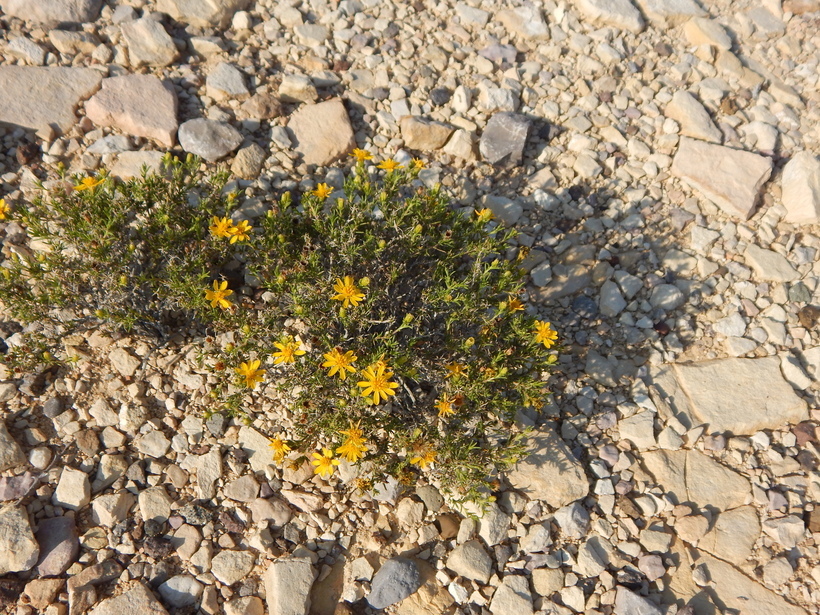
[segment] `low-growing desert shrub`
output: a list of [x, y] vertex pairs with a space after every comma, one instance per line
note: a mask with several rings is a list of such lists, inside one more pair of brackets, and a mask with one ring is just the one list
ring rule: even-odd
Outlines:
[[204, 174], [196, 158], [181, 161], [166, 155], [163, 172], [121, 182], [104, 176], [65, 178], [30, 204], [18, 203], [5, 214], [21, 222], [30, 241], [7, 251], [0, 278], [0, 301], [15, 319], [45, 323], [49, 335], [32, 336], [6, 360], [19, 370], [42, 359], [68, 361], [58, 337], [107, 324], [138, 334], [163, 337], [183, 326], [201, 331], [199, 360], [216, 378], [208, 410], [255, 418], [262, 404], [276, 409], [278, 430], [269, 434], [275, 463], [312, 462], [316, 474], [335, 477], [340, 462], [358, 467], [360, 487], [391, 475], [408, 484], [423, 473], [459, 498], [481, 500], [494, 473], [510, 466], [522, 452], [521, 430], [514, 427], [515, 412], [526, 406], [540, 408], [548, 394], [545, 381], [554, 362], [556, 334], [551, 325], [528, 314], [520, 298], [524, 274], [518, 260], [505, 259], [514, 232], [497, 223], [489, 210], [455, 210], [438, 186], [428, 190], [418, 178], [421, 160], [404, 167], [389, 159], [375, 165], [367, 151], [354, 150], [355, 163], [340, 190], [321, 183], [298, 199], [285, 192], [256, 218], [246, 218], [239, 198], [225, 191], [227, 173]]

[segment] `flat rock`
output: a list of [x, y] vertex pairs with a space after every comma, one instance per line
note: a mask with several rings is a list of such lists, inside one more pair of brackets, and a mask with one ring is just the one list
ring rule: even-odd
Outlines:
[[24, 594], [29, 598], [29, 603], [36, 609], [43, 611], [55, 600], [59, 592], [63, 587], [65, 583], [64, 579], [51, 578], [49, 579], [35, 579], [27, 583], [24, 590]]
[[159, 586], [158, 591], [165, 603], [173, 607], [181, 608], [196, 604], [204, 589], [204, 585], [198, 581], [191, 575], [175, 575]]
[[488, 505], [479, 519], [478, 533], [487, 545], [491, 547], [496, 545], [507, 539], [510, 527], [511, 517], [503, 511], [499, 505], [493, 502]]
[[25, 463], [26, 458], [20, 446], [11, 436], [6, 427], [4, 422], [0, 419], [0, 471], [4, 471], [19, 465]]
[[401, 557], [394, 557], [384, 562], [371, 581], [371, 590], [366, 599], [370, 606], [377, 609], [384, 609], [406, 598], [418, 590], [421, 585], [421, 575], [418, 567], [412, 559]]
[[703, 554], [698, 563], [706, 566], [709, 577], [712, 581], [720, 602], [727, 609], [732, 609], [745, 615], [770, 615], [774, 613], [781, 615], [807, 615], [805, 610], [788, 602], [782, 597], [745, 575], [732, 565], [707, 554]]
[[633, 415], [618, 422], [618, 428], [621, 439], [629, 440], [637, 448], [642, 450], [647, 448], [651, 448], [657, 445], [654, 433], [654, 423], [655, 413], [645, 410]]
[[657, 604], [622, 586], [617, 586], [614, 608], [614, 615], [662, 615], [664, 612]]
[[742, 567], [753, 552], [755, 543], [761, 532], [761, 525], [756, 509], [751, 506], [742, 506], [737, 508], [719, 513], [712, 527], [698, 542], [698, 548], [737, 566]]
[[693, 502], [702, 507], [707, 505], [722, 511], [744, 505], [751, 490], [751, 484], [747, 478], [724, 466], [707, 455], [696, 450], [682, 450], [674, 451], [660, 450], [644, 452], [642, 456], [643, 465], [654, 478], [678, 503]]
[[305, 102], [314, 103], [318, 98], [318, 93], [316, 87], [309, 76], [298, 74], [288, 74], [283, 77], [278, 92], [279, 98], [284, 101], [289, 102]]
[[[137, 177], [141, 177], [144, 167], [149, 173], [159, 174], [162, 166], [162, 152], [152, 151], [131, 151], [120, 153], [110, 170], [112, 176], [125, 180], [131, 179]], [[118, 421], [112, 424], [116, 425]]]
[[177, 59], [179, 53], [171, 37], [160, 22], [149, 18], [142, 18], [123, 23], [121, 27], [123, 38], [127, 44], [129, 64], [136, 69], [143, 66], [164, 67], [170, 65]]
[[479, 150], [483, 159], [491, 164], [518, 165], [523, 161], [523, 154], [531, 124], [530, 120], [522, 115], [510, 112], [500, 112], [494, 114], [487, 123], [479, 142]]
[[437, 122], [414, 116], [406, 116], [401, 119], [400, 124], [402, 138], [405, 142], [405, 146], [411, 149], [422, 151], [430, 151], [437, 150], [443, 147], [453, 132], [454, 128], [443, 123]]
[[446, 567], [454, 572], [458, 575], [485, 584], [487, 583], [493, 571], [493, 563], [490, 556], [479, 541], [475, 540], [471, 540], [456, 547], [450, 554], [446, 563]]
[[781, 178], [782, 194], [782, 203], [786, 210], [785, 221], [795, 224], [815, 224], [820, 222], [820, 160], [809, 151], [803, 151], [794, 155], [784, 167]]
[[260, 487], [253, 474], [247, 474], [229, 483], [224, 490], [226, 497], [236, 501], [248, 503], [255, 500], [259, 492]]
[[528, 580], [526, 576], [511, 574], [506, 574], [493, 595], [489, 610], [494, 615], [530, 615], [534, 614], [533, 601]]
[[669, 27], [681, 24], [694, 17], [702, 17], [706, 15], [705, 11], [693, 0], [636, 0], [636, 2], [643, 13], [651, 23], [664, 27]]
[[40, 520], [35, 534], [40, 550], [37, 566], [37, 573], [42, 576], [57, 576], [63, 574], [76, 559], [79, 552], [79, 541], [78, 534], [74, 519], [68, 516], [59, 516]]
[[521, 490], [531, 499], [544, 501], [552, 507], [560, 507], [586, 496], [589, 491], [589, 483], [581, 463], [573, 457], [563, 440], [549, 427], [543, 427], [529, 435], [531, 453], [518, 463], [516, 467], [507, 474], [508, 479], [513, 488]]
[[255, 555], [250, 551], [223, 550], [213, 557], [211, 564], [211, 571], [218, 580], [226, 585], [230, 585], [244, 578], [250, 573], [254, 566], [255, 560]]
[[758, 279], [762, 281], [779, 282], [790, 282], [798, 280], [801, 276], [794, 268], [785, 256], [776, 252], [764, 249], [754, 244], [749, 244], [744, 252], [744, 256], [747, 262], [754, 270]]
[[90, 502], [91, 490], [90, 482], [88, 476], [85, 472], [66, 466], [61, 472], [57, 487], [52, 497], [52, 504], [71, 510], [79, 510], [85, 506]]
[[239, 431], [238, 440], [238, 444], [248, 456], [248, 460], [254, 472], [264, 472], [267, 467], [273, 463], [272, 452], [270, 448], [270, 439], [268, 438], [252, 427], [243, 425]]
[[682, 137], [671, 167], [671, 173], [680, 178], [715, 204], [728, 215], [746, 220], [752, 216], [760, 190], [772, 173], [772, 160], [759, 155], [722, 146], [707, 143], [686, 137]]
[[184, 150], [200, 157], [210, 162], [214, 162], [229, 154], [238, 148], [242, 142], [242, 135], [228, 123], [201, 118], [187, 121], [180, 125], [178, 132], [179, 141]]
[[38, 560], [39, 552], [39, 547], [31, 528], [27, 511], [24, 507], [17, 505], [11, 505], [0, 509], [0, 576], [12, 572], [21, 572], [31, 569]]
[[206, 79], [206, 94], [215, 100], [220, 101], [231, 99], [244, 100], [250, 97], [250, 93], [245, 82], [244, 74], [232, 64], [224, 62], [219, 62], [210, 70]]
[[164, 146], [170, 147], [174, 145], [177, 128], [177, 96], [171, 83], [164, 83], [152, 75], [124, 75], [103, 80], [101, 90], [90, 98], [85, 106], [86, 116], [98, 126], [112, 126], [127, 134], [154, 140]]
[[143, 584], [139, 583], [121, 595], [103, 600], [90, 611], [89, 615], [133, 615], [137, 612], [141, 615], [168, 615], [168, 612], [149, 589]]
[[730, 432], [736, 435], [748, 435], [763, 429], [778, 429], [788, 423], [797, 423], [808, 418], [807, 403], [799, 397], [791, 386], [783, 377], [780, 368], [780, 361], [776, 356], [754, 359], [730, 358], [687, 364], [673, 364], [673, 371], [680, 389], [685, 393], [687, 403], [678, 405], [679, 410], [689, 415], [692, 425], [708, 424], [710, 432]]
[[290, 116], [287, 127], [293, 134], [294, 149], [302, 155], [306, 164], [324, 166], [332, 163], [352, 151], [356, 146], [353, 130], [347, 112], [341, 99], [336, 98], [316, 104], [308, 104], [303, 106]]
[[171, 510], [172, 500], [168, 494], [164, 486], [159, 485], [154, 487], [150, 487], [141, 491], [138, 496], [138, 504], [141, 516], [144, 521], [152, 520], [157, 523], [161, 524], [168, 520]]
[[689, 43], [694, 46], [708, 45], [727, 50], [731, 49], [732, 43], [731, 39], [721, 24], [714, 20], [698, 17], [694, 17], [684, 24], [683, 31]]
[[216, 482], [222, 475], [222, 459], [219, 447], [217, 446], [212, 448], [209, 452], [199, 456], [196, 461], [197, 491], [201, 499], [209, 499], [214, 497], [216, 493]]
[[[38, 483], [39, 476], [27, 471], [17, 476], [0, 477], [0, 502], [5, 501], [14, 500], [26, 496], [31, 489]], [[4, 445], [0, 441], [0, 455], [2, 455]]]
[[703, 105], [690, 93], [684, 90], [678, 90], [673, 95], [672, 99], [665, 108], [665, 115], [677, 121], [680, 125], [682, 135], [714, 143], [720, 144], [722, 140], [722, 133], [714, 123]]
[[126, 491], [122, 491], [118, 493], [97, 496], [92, 503], [92, 520], [95, 524], [112, 528], [123, 520], [125, 520], [136, 501], [134, 495]]
[[600, 25], [614, 27], [632, 32], [636, 34], [644, 30], [645, 24], [641, 13], [627, 0], [576, 0], [575, 4], [580, 12], [589, 20]]
[[247, 8], [252, 0], [156, 0], [156, 11], [168, 14], [174, 19], [201, 28], [217, 27], [224, 28], [228, 26], [237, 11]]
[[102, 0], [3, 0], [0, 4], [3, 12], [9, 17], [16, 17], [22, 20], [49, 26], [54, 26], [61, 23], [85, 23], [95, 21], [99, 15]]
[[549, 30], [543, 16], [541, 9], [533, 5], [526, 5], [514, 8], [504, 9], [497, 12], [495, 18], [499, 22], [510, 32], [528, 40], [549, 40]]
[[264, 576], [267, 603], [269, 615], [307, 615], [311, 605], [310, 594], [315, 577], [314, 570], [310, 560], [306, 558], [279, 558], [269, 564]]
[[102, 77], [101, 72], [88, 68], [54, 67], [3, 66], [0, 69], [0, 124], [8, 124], [36, 131], [47, 130], [52, 127], [60, 133], [66, 133], [77, 121], [75, 111], [79, 103], [87, 98], [99, 88]]

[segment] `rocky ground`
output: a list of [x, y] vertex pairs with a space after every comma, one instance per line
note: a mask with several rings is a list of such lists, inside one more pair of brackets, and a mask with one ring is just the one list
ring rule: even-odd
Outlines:
[[[328, 483], [306, 467], [282, 469], [272, 464], [266, 438], [283, 421], [274, 408], [257, 408], [251, 425], [198, 414], [209, 380], [195, 365], [195, 347], [179, 339], [159, 351], [143, 340], [96, 333], [64, 344], [83, 359], [72, 373], [0, 382], [0, 501], [0, 602], [7, 613], [202, 613], [293, 615], [390, 611], [402, 614], [782, 614], [820, 613], [820, 448], [818, 444], [820, 183], [820, 3], [816, 0], [587, 0], [379, 2], [375, 0], [0, 0], [0, 99], [2, 195], [8, 204], [32, 197], [60, 162], [73, 171], [104, 169], [127, 178], [171, 149], [230, 164], [251, 217], [285, 190], [340, 183], [340, 172], [329, 167], [355, 146], [402, 161], [419, 155], [429, 162], [423, 181], [444, 183], [460, 206], [486, 206], [521, 233], [509, 256], [527, 248], [529, 308], [554, 323], [566, 345], [551, 402], [532, 441], [534, 453], [499, 485], [498, 501], [477, 520], [451, 510], [433, 485], [385, 485], [376, 493], [348, 493], [349, 467]], [[0, 222], [4, 256], [24, 239], [18, 226]], [[13, 346], [17, 329], [5, 321], [1, 336]]]

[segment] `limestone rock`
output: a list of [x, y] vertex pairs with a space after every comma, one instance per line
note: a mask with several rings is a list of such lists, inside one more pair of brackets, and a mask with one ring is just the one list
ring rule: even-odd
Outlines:
[[251, 0], [156, 0], [156, 10], [170, 15], [173, 19], [201, 28], [207, 28], [211, 27], [226, 28], [230, 23], [235, 13], [240, 10], [247, 8]]
[[69, 55], [80, 53], [91, 54], [97, 47], [100, 43], [99, 39], [89, 33], [55, 29], [48, 32], [49, 40], [56, 49], [60, 52]]
[[694, 46], [709, 45], [730, 51], [732, 43], [731, 39], [721, 25], [716, 21], [699, 17], [694, 17], [685, 23], [683, 27], [683, 32], [690, 44]]
[[214, 497], [216, 493], [216, 482], [222, 475], [222, 459], [219, 446], [215, 446], [207, 453], [199, 456], [196, 461], [197, 489], [200, 498], [205, 499], [209, 499]]
[[330, 164], [349, 153], [356, 145], [353, 130], [346, 110], [342, 101], [337, 98], [316, 104], [304, 105], [289, 117], [288, 127], [294, 136], [294, 149], [302, 155], [306, 164], [324, 166]]
[[621, 438], [628, 440], [634, 444], [640, 450], [656, 446], [656, 442], [654, 432], [654, 420], [655, 414], [649, 410], [644, 410], [633, 415], [618, 422], [618, 427]]
[[225, 62], [220, 62], [209, 71], [206, 80], [206, 94], [217, 101], [222, 101], [231, 99], [244, 100], [250, 98], [250, 93], [245, 83], [245, 78], [243, 73], [233, 65]]
[[89, 68], [55, 67], [4, 66], [0, 68], [0, 124], [8, 124], [38, 131], [53, 127], [60, 133], [66, 133], [77, 121], [75, 110], [80, 102], [87, 98], [99, 88], [102, 77], [101, 72]]
[[745, 258], [755, 271], [757, 278], [762, 281], [779, 282], [791, 282], [800, 279], [800, 275], [789, 262], [787, 258], [779, 253], [761, 248], [753, 244], [749, 244], [744, 253]]
[[722, 133], [713, 122], [705, 108], [693, 95], [686, 91], [678, 90], [674, 94], [670, 102], [665, 109], [665, 115], [677, 121], [681, 127], [681, 134], [690, 137], [719, 144], [722, 140]]
[[167, 493], [164, 486], [160, 485], [154, 487], [150, 487], [141, 491], [138, 496], [138, 504], [141, 516], [144, 521], [152, 520], [161, 524], [168, 520], [171, 512], [171, 507], [172, 501], [170, 497]]
[[204, 585], [189, 575], [175, 575], [159, 586], [158, 591], [162, 597], [165, 603], [173, 607], [181, 608], [196, 604], [204, 589]]
[[268, 153], [260, 146], [256, 143], [251, 144], [238, 150], [231, 166], [231, 172], [238, 177], [249, 180], [258, 178]]
[[622, 586], [617, 586], [616, 593], [614, 611], [614, 615], [662, 615], [663, 612], [659, 606], [647, 599]]
[[549, 31], [540, 8], [533, 5], [526, 5], [521, 7], [502, 9], [496, 13], [496, 20], [500, 22], [508, 31], [528, 40], [549, 40]]
[[782, 192], [782, 203], [786, 210], [785, 221], [795, 224], [815, 224], [820, 222], [820, 161], [811, 152], [801, 151], [793, 156], [783, 169], [781, 180]]
[[92, 22], [97, 19], [103, 0], [4, 0], [0, 3], [0, 7], [7, 16], [47, 26], [54, 26], [61, 23], [83, 23]]
[[421, 574], [416, 564], [412, 559], [401, 557], [395, 557], [386, 561], [374, 576], [371, 583], [371, 590], [366, 599], [370, 606], [376, 609], [384, 609], [406, 598], [415, 592], [421, 585]]
[[65, 579], [52, 578], [47, 579], [35, 579], [27, 583], [24, 590], [24, 594], [29, 598], [29, 603], [36, 609], [43, 611], [55, 600], [59, 592], [63, 587], [65, 583]]
[[533, 615], [533, 601], [528, 581], [526, 576], [511, 574], [506, 574], [501, 584], [494, 593], [489, 609], [493, 615]]
[[480, 138], [479, 147], [482, 158], [492, 164], [519, 165], [523, 159], [523, 152], [525, 147], [530, 126], [530, 120], [522, 115], [509, 112], [500, 112], [493, 115], [488, 122]]
[[223, 550], [213, 557], [211, 564], [212, 568], [212, 572], [217, 579], [226, 585], [230, 585], [246, 577], [254, 567], [255, 557], [253, 553], [248, 551]]
[[627, 0], [577, 0], [575, 4], [580, 12], [589, 20], [600, 25], [611, 26], [637, 34], [644, 30], [645, 24], [641, 13]]
[[308, 76], [299, 74], [287, 74], [283, 78], [278, 91], [280, 99], [287, 102], [315, 102], [318, 98], [318, 93], [316, 87]]
[[636, 2], [643, 13], [651, 23], [664, 27], [669, 27], [678, 25], [694, 17], [701, 17], [707, 15], [694, 0], [636, 0]]
[[90, 611], [89, 615], [168, 615], [168, 612], [145, 585], [139, 583], [121, 595], [103, 600]]
[[727, 214], [746, 220], [752, 216], [760, 190], [769, 178], [772, 170], [772, 163], [771, 159], [747, 152], [683, 137], [672, 164], [671, 173], [684, 181], [714, 203]]
[[689, 415], [693, 424], [708, 424], [711, 432], [730, 432], [737, 435], [751, 434], [763, 429], [777, 429], [788, 423], [797, 423], [808, 418], [808, 409], [805, 401], [800, 398], [782, 376], [779, 359], [775, 356], [756, 359], [730, 358], [687, 364], [674, 364], [673, 370], [681, 390], [685, 392], [687, 405], [683, 412]]
[[456, 547], [450, 554], [445, 566], [460, 576], [486, 584], [491, 576], [493, 569], [492, 559], [478, 540], [471, 540]]
[[272, 453], [270, 447], [270, 440], [258, 431], [249, 426], [242, 426], [239, 431], [238, 442], [242, 449], [248, 456], [248, 460], [254, 472], [264, 472], [268, 465], [272, 465]]
[[476, 141], [474, 133], [463, 129], [459, 129], [454, 131], [452, 135], [443, 148], [443, 152], [449, 155], [470, 162], [477, 159], [475, 143]]
[[226, 123], [202, 118], [185, 121], [179, 128], [178, 133], [179, 141], [184, 150], [200, 157], [210, 162], [215, 162], [237, 149], [242, 142], [242, 136], [236, 129]]
[[431, 151], [441, 149], [450, 137], [454, 130], [453, 128], [441, 122], [437, 122], [414, 116], [404, 116], [400, 122], [401, 134], [406, 146], [411, 149], [422, 151]]
[[7, 429], [4, 422], [0, 419], [0, 472], [4, 471], [19, 465], [25, 463], [26, 459], [24, 453], [19, 445], [10, 434]]
[[712, 527], [700, 540], [697, 547], [741, 568], [753, 552], [754, 545], [761, 532], [761, 524], [755, 508], [751, 506], [742, 506], [737, 508], [719, 513]]
[[[161, 174], [163, 152], [151, 151], [130, 151], [120, 153], [110, 170], [112, 176], [125, 180], [142, 176], [143, 167], [147, 168], [148, 173]], [[116, 425], [118, 421], [111, 425]]]
[[123, 491], [119, 493], [97, 496], [92, 503], [92, 519], [95, 524], [112, 528], [127, 517], [136, 500], [132, 494], [126, 491]]
[[307, 615], [310, 608], [310, 592], [315, 578], [315, 574], [310, 560], [305, 558], [280, 558], [270, 563], [264, 576], [268, 610], [269, 615]]
[[127, 378], [133, 377], [140, 365], [140, 360], [125, 348], [118, 347], [109, 352], [109, 359], [113, 367], [123, 376]]
[[4, 575], [10, 572], [20, 572], [28, 570], [34, 566], [39, 556], [39, 547], [30, 526], [28, 514], [25, 508], [17, 505], [0, 508], [0, 575]]
[[508, 480], [513, 487], [523, 491], [529, 498], [546, 501], [551, 507], [560, 507], [586, 496], [589, 491], [589, 484], [581, 463], [573, 457], [566, 445], [552, 428], [544, 427], [530, 435], [532, 452], [508, 473]]
[[179, 54], [174, 42], [160, 22], [146, 17], [123, 23], [121, 27], [123, 38], [127, 44], [129, 62], [132, 67], [150, 66], [161, 67], [168, 66], [175, 61]]
[[76, 511], [82, 508], [90, 502], [91, 488], [88, 476], [85, 472], [66, 466], [62, 470], [57, 487], [52, 497], [53, 504], [65, 508]]
[[173, 147], [177, 129], [177, 96], [171, 83], [164, 83], [152, 75], [124, 75], [103, 80], [101, 89], [85, 105], [86, 116], [98, 126], [113, 126], [130, 135], [152, 139], [167, 147]]

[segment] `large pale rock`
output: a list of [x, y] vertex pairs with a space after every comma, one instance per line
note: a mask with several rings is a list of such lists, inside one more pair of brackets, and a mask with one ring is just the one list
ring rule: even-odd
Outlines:
[[719, 514], [711, 529], [698, 541], [698, 548], [704, 550], [721, 559], [741, 567], [752, 554], [755, 543], [761, 532], [761, 524], [755, 508], [751, 506], [742, 506], [735, 509], [726, 511]]
[[820, 222], [820, 160], [808, 151], [803, 151], [794, 155], [790, 161], [784, 167], [781, 178], [782, 194], [782, 203], [786, 210], [785, 221], [796, 224], [815, 224]]
[[123, 491], [119, 493], [97, 496], [92, 503], [92, 521], [96, 524], [112, 528], [126, 518], [137, 499], [129, 492]]
[[213, 574], [218, 580], [226, 585], [230, 585], [244, 578], [252, 571], [255, 561], [255, 557], [253, 553], [249, 551], [223, 550], [213, 557], [211, 565]]
[[219, 446], [215, 446], [207, 453], [199, 456], [196, 461], [197, 490], [198, 494], [201, 499], [209, 499], [214, 497], [216, 493], [216, 481], [222, 476], [222, 459]]
[[79, 552], [79, 540], [74, 518], [67, 516], [61, 516], [39, 520], [36, 536], [40, 551], [37, 565], [37, 571], [40, 576], [55, 576], [63, 574], [76, 559]]
[[491, 558], [482, 545], [478, 540], [472, 540], [456, 547], [450, 554], [445, 566], [460, 576], [483, 583], [487, 583], [493, 571], [493, 563]]
[[696, 450], [685, 450], [672, 451], [660, 450], [641, 453], [643, 464], [659, 485], [679, 503], [691, 501], [701, 506], [710, 506], [722, 510], [735, 508], [744, 504], [752, 486], [748, 479], [724, 466], [710, 457]]
[[714, 46], [725, 50], [729, 50], [732, 44], [731, 39], [720, 24], [716, 21], [699, 17], [694, 17], [685, 23], [683, 27], [683, 32], [690, 44], [695, 46], [708, 45]]
[[342, 101], [337, 98], [316, 104], [305, 105], [291, 115], [287, 126], [294, 135], [294, 149], [302, 155], [306, 164], [324, 166], [330, 164], [349, 153], [356, 145], [353, 130], [346, 110]]
[[401, 557], [394, 557], [384, 562], [371, 581], [371, 590], [366, 599], [370, 606], [376, 609], [384, 609], [401, 601], [417, 591], [421, 585], [421, 575], [416, 562], [412, 559]]
[[690, 93], [686, 91], [680, 90], [675, 92], [672, 99], [665, 109], [665, 115], [679, 122], [682, 135], [720, 144], [722, 140], [722, 133], [713, 122], [703, 105]]
[[745, 258], [755, 271], [756, 277], [762, 281], [783, 282], [790, 282], [800, 279], [800, 275], [789, 262], [787, 258], [779, 253], [761, 248], [753, 244], [749, 244], [744, 253]]
[[406, 146], [411, 149], [423, 151], [437, 150], [443, 147], [453, 132], [454, 128], [443, 123], [437, 122], [414, 116], [405, 116], [400, 120], [401, 134]]
[[171, 83], [164, 83], [152, 75], [125, 75], [103, 80], [101, 90], [90, 98], [85, 106], [85, 115], [98, 126], [114, 126], [126, 134], [152, 139], [167, 147], [172, 147], [177, 130], [177, 96]]
[[660, 607], [653, 602], [622, 586], [617, 586], [614, 608], [614, 615], [662, 615], [663, 612]]
[[673, 364], [673, 371], [678, 385], [687, 398], [674, 402], [678, 410], [689, 417], [692, 425], [708, 424], [710, 432], [730, 432], [737, 435], [754, 433], [762, 429], [778, 429], [789, 423], [797, 423], [808, 418], [808, 407], [783, 377], [780, 368], [780, 361], [776, 356], [756, 359], [730, 358], [687, 364]]
[[11, 436], [6, 427], [4, 422], [0, 419], [0, 472], [25, 463], [26, 459], [24, 454], [20, 446]]
[[529, 586], [529, 582], [526, 576], [511, 574], [507, 574], [493, 596], [489, 611], [494, 615], [533, 615], [533, 600]]
[[99, 88], [102, 77], [101, 72], [88, 68], [54, 67], [2, 66], [0, 70], [0, 124], [8, 124], [38, 131], [53, 128], [62, 133], [68, 131], [77, 121], [75, 110], [79, 102], [87, 98]]
[[89, 615], [168, 615], [168, 612], [149, 589], [144, 584], [140, 583], [121, 595], [103, 600], [90, 611]]
[[90, 500], [91, 490], [90, 482], [88, 476], [85, 472], [67, 466], [62, 469], [57, 487], [52, 497], [53, 504], [65, 508], [76, 511], [82, 508], [88, 504]]
[[160, 485], [141, 491], [138, 496], [138, 504], [141, 516], [144, 521], [151, 520], [161, 524], [168, 520], [171, 510], [172, 500], [166, 491], [164, 486]]
[[225, 62], [218, 62], [209, 72], [206, 79], [206, 94], [215, 100], [220, 101], [231, 99], [244, 100], [250, 97], [250, 93], [245, 83], [245, 78], [242, 72], [233, 65]]
[[576, 0], [575, 5], [587, 19], [595, 23], [606, 26], [612, 26], [638, 34], [644, 29], [645, 24], [640, 12], [627, 0]]
[[184, 150], [200, 157], [210, 162], [214, 162], [236, 150], [242, 142], [242, 135], [228, 123], [201, 118], [185, 121], [179, 128], [178, 133], [179, 141]]
[[123, 37], [128, 47], [128, 56], [130, 65], [135, 68], [143, 66], [165, 67], [173, 63], [179, 54], [174, 42], [161, 23], [149, 18], [142, 18], [123, 23], [121, 27]]
[[224, 28], [229, 25], [235, 12], [247, 8], [251, 0], [156, 0], [156, 10], [170, 15], [173, 19], [202, 28], [215, 27]]
[[307, 615], [311, 605], [310, 593], [314, 580], [315, 574], [310, 560], [305, 558], [280, 558], [270, 563], [264, 576], [268, 610], [269, 615]]
[[651, 23], [664, 27], [674, 26], [685, 22], [694, 17], [701, 17], [706, 15], [705, 11], [693, 0], [636, 0], [636, 2], [643, 13]]
[[726, 609], [731, 609], [744, 615], [770, 615], [774, 613], [778, 615], [806, 615], [807, 611], [788, 602], [783, 598], [740, 572], [732, 565], [707, 554], [703, 554], [697, 563], [705, 565], [720, 603]]
[[255, 429], [249, 426], [241, 426], [238, 437], [238, 444], [248, 456], [248, 460], [254, 472], [264, 472], [267, 467], [273, 463], [272, 452], [270, 445], [270, 439], [265, 436]]
[[[162, 165], [162, 161], [163, 153], [155, 151], [132, 151], [128, 152], [123, 152], [119, 154], [116, 161], [110, 170], [111, 175], [126, 180], [142, 176], [143, 167], [147, 168], [149, 174], [160, 174]], [[112, 424], [117, 425], [118, 421]]]
[[34, 566], [39, 556], [39, 547], [31, 528], [25, 507], [15, 506], [0, 508], [0, 575], [4, 575], [10, 572], [20, 572], [28, 570]]
[[771, 159], [751, 153], [683, 137], [671, 167], [671, 173], [684, 181], [714, 203], [727, 214], [746, 220], [752, 216], [760, 190], [769, 178], [772, 170], [772, 163]]
[[532, 499], [542, 500], [556, 509], [586, 496], [589, 491], [589, 484], [581, 463], [573, 457], [566, 445], [552, 428], [545, 427], [533, 433], [530, 439], [530, 454], [517, 464], [516, 468], [508, 472], [508, 480], [513, 487], [522, 491]]
[[5, 14], [10, 17], [16, 17], [23, 20], [49, 26], [53, 26], [62, 23], [83, 23], [95, 21], [99, 14], [103, 0], [1, 0], [0, 7]]
[[500, 22], [508, 31], [528, 40], [549, 40], [549, 31], [540, 8], [531, 4], [518, 7], [502, 9], [496, 13], [496, 20]]
[[487, 123], [479, 142], [479, 148], [482, 158], [492, 164], [498, 164], [515, 166], [521, 163], [523, 159], [523, 154], [531, 124], [530, 120], [524, 115], [508, 112], [500, 112], [494, 114]]

